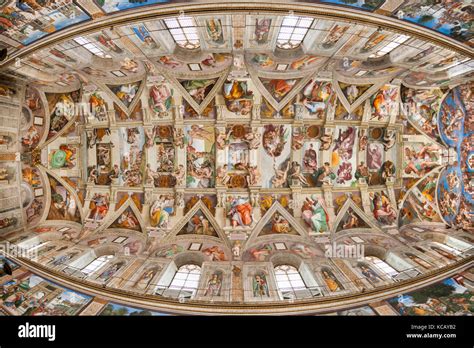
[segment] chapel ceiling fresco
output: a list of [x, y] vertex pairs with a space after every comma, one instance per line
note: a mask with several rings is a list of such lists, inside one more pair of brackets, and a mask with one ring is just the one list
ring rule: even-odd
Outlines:
[[[88, 1], [82, 0], [66, 0], [59, 3], [55, 2], [48, 3], [28, 2], [20, 3], [10, 0], [4, 0], [0, 3], [2, 14], [2, 20], [0, 24], [0, 32], [6, 42], [13, 46], [30, 44], [52, 33], [66, 29], [73, 25], [119, 12], [147, 7], [179, 4], [183, 1], [171, 0], [152, 0], [144, 2], [101, 0]], [[469, 20], [472, 15], [472, 4], [467, 0], [454, 2], [441, 0], [437, 1], [425, 0], [365, 0], [361, 1], [337, 0], [300, 0], [295, 2], [339, 6], [359, 10], [379, 13], [403, 21], [408, 21], [435, 31], [471, 46], [473, 38], [472, 29], [472, 24]], [[215, 35], [213, 42], [218, 45], [224, 41], [223, 36]]]
[[[251, 12], [247, 14], [228, 13], [160, 18], [94, 30], [34, 51], [2, 68], [0, 130], [0, 238], [38, 253], [34, 261], [72, 277], [143, 294], [175, 297], [166, 273], [190, 261], [189, 274], [201, 274], [199, 288], [192, 295], [195, 299], [265, 303], [289, 299], [286, 292], [278, 290], [273, 265], [299, 264], [307, 288], [301, 298], [313, 298], [352, 293], [402, 281], [468, 258], [473, 242], [473, 111], [472, 58], [435, 43], [386, 29], [329, 19]], [[89, 22], [146, 4], [141, 2], [66, 2], [55, 9], [58, 26], [28, 28], [27, 20], [43, 5], [27, 2], [15, 10], [16, 3], [7, 4], [0, 41], [30, 43], [63, 28], [61, 18], [71, 16]], [[435, 3], [390, 1], [320, 1], [324, 3], [379, 13], [388, 3], [396, 3], [386, 15], [404, 13], [403, 20], [413, 20], [470, 45], [470, 28], [453, 24], [471, 10], [468, 4], [447, 2], [440, 12]], [[365, 246], [369, 257], [364, 261], [327, 257], [327, 244], [334, 242], [348, 248]], [[109, 257], [100, 270], [92, 272], [85, 266], [90, 255]], [[175, 1], [147, 1], [146, 6], [167, 6]], [[384, 260], [394, 271], [381, 271], [376, 260]], [[235, 281], [243, 292], [231, 290]], [[412, 16], [413, 10], [425, 17]]]

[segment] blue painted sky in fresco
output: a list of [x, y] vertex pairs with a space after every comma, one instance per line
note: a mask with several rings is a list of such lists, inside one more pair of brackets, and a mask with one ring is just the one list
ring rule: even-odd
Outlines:
[[[74, 17], [76, 18], [71, 18], [64, 16], [57, 10], [53, 11], [43, 18], [53, 18], [58, 19], [52, 22], [56, 32], [63, 29], [90, 19], [89, 15], [81, 10], [79, 14]], [[34, 30], [20, 43], [27, 45], [48, 35], [49, 33], [38, 30]]]
[[114, 311], [116, 311], [124, 308], [128, 311], [128, 315], [130, 315], [137, 312], [145, 311], [145, 310], [151, 313], [152, 316], [169, 316], [169, 314], [153, 311], [147, 309], [131, 307], [118, 304], [110, 302], [106, 307], [109, 306], [111, 306]]
[[[128, 0], [104, 0], [104, 4], [102, 7], [105, 12], [110, 13], [144, 6], [156, 4], [167, 3], [170, 1], [168, 0], [142, 0], [142, 2], [131, 2]], [[99, 1], [96, 2], [100, 3]]]
[[[438, 117], [438, 126], [440, 133], [440, 135], [444, 143], [450, 147], [455, 148], [457, 155], [457, 165], [447, 167], [440, 175], [438, 187], [438, 197], [441, 197], [441, 190], [454, 192], [463, 196], [472, 204], [472, 196], [467, 192], [465, 190], [464, 180], [462, 180], [462, 170], [460, 165], [462, 160], [461, 155], [461, 148], [464, 138], [469, 137], [470, 133], [469, 132], [465, 133], [464, 122], [466, 111], [464, 104], [463, 104], [459, 87], [454, 87], [447, 95], [441, 105]], [[454, 131], [456, 139], [451, 139], [446, 136], [446, 126], [441, 119], [444, 104], [448, 106], [448, 113], [449, 117], [448, 120], [452, 118], [457, 110], [461, 110], [464, 116], [459, 127], [461, 129]], [[446, 178], [446, 176], [453, 171], [458, 176], [460, 183], [460, 188], [453, 190], [449, 188]], [[455, 214], [443, 215], [443, 219], [448, 223], [452, 223], [455, 218]], [[459, 201], [457, 209], [459, 212]]]
[[366, 4], [367, 1], [361, 0], [359, 0], [353, 3], [346, 2], [342, 0], [320, 0], [320, 2], [327, 3], [332, 3], [334, 4], [348, 6], [372, 11], [379, 7], [381, 4], [385, 2], [385, 0], [373, 1], [371, 2], [376, 4], [375, 6], [367, 5]]
[[[407, 293], [409, 294], [404, 294], [393, 298], [388, 301], [392, 304], [396, 306], [397, 303], [402, 303], [408, 306], [416, 305], [416, 302], [413, 301], [413, 297], [410, 295], [413, 293]], [[467, 289], [464, 287], [460, 285], [452, 278], [449, 278], [442, 281], [443, 284], [451, 286], [454, 288], [453, 294], [463, 294]]]
[[449, 36], [451, 32], [451, 27], [453, 26], [446, 24], [444, 24], [440, 26], [437, 18], [433, 18], [432, 20], [428, 21], [421, 22], [420, 20], [422, 16], [418, 16], [414, 17], [404, 17], [403, 19], [420, 25], [424, 26], [442, 33]]

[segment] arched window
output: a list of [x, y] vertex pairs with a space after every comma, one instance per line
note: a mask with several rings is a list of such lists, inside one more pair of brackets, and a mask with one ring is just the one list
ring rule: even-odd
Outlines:
[[187, 264], [180, 267], [175, 274], [168, 288], [170, 290], [172, 290], [172, 297], [192, 297], [196, 292], [198, 288], [199, 281], [201, 273], [201, 267], [197, 265], [191, 264]]
[[366, 256], [365, 259], [369, 262], [376, 268], [389, 277], [392, 278], [398, 275], [400, 273], [392, 267], [387, 263], [379, 258], [374, 256]]
[[459, 247], [457, 247], [453, 245], [449, 245], [446, 243], [432, 242], [432, 243], [433, 246], [437, 246], [442, 249], [443, 249], [452, 254], [456, 255], [460, 255], [462, 252]]
[[[87, 37], [81, 36], [74, 38], [75, 42], [83, 47], [87, 50], [92, 54], [101, 58], [111, 58], [111, 56], [107, 54], [106, 53], [103, 49], [93, 42]], [[72, 204], [72, 199], [71, 202]]]
[[291, 16], [287, 16], [283, 19], [277, 39], [277, 47], [283, 49], [292, 49], [296, 48], [300, 46], [313, 22], [313, 18], [303, 17]]
[[94, 259], [91, 262], [81, 269], [81, 272], [88, 276], [92, 274], [112, 260], [114, 257], [114, 255], [103, 255]]
[[192, 17], [185, 17], [181, 17], [166, 19], [164, 21], [170, 33], [178, 46], [188, 49], [195, 49], [200, 47], [200, 43], [198, 34], [195, 22]]
[[310, 294], [304, 281], [299, 271], [295, 267], [288, 265], [281, 265], [274, 268], [274, 270], [277, 286], [281, 293], [284, 299], [295, 298], [299, 298], [308, 297]]

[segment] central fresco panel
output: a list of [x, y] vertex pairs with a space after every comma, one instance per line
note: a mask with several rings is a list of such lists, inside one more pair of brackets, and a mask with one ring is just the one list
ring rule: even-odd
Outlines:
[[[472, 230], [472, 145], [472, 85], [455, 77], [443, 47], [385, 30], [329, 20], [259, 13], [251, 14], [180, 17], [106, 29], [50, 47], [24, 59], [41, 74], [25, 70], [31, 82], [18, 94], [5, 85], [3, 99], [18, 103], [19, 134], [0, 134], [0, 147], [17, 141], [21, 160], [0, 163], [0, 185], [9, 188], [17, 184], [21, 187], [21, 199], [0, 212], [0, 236], [38, 254], [36, 261], [65, 274], [100, 284], [143, 294], [187, 299], [261, 303], [355, 293], [405, 280], [461, 260], [474, 241], [466, 231]], [[96, 1], [92, 4], [107, 14], [148, 5], [164, 5], [170, 1]], [[372, 11], [383, 6], [384, 1], [320, 1]], [[134, 313], [139, 309], [109, 303], [101, 314]], [[49, 283], [33, 275], [27, 276], [31, 288]], [[73, 314], [88, 303], [89, 297], [77, 296]], [[386, 312], [397, 303], [412, 308], [404, 297], [386, 304]], [[332, 255], [331, 242], [346, 256], [341, 258]], [[403, 6], [411, 21], [413, 7]], [[452, 61], [466, 62], [456, 52]], [[304, 286], [292, 283], [297, 274]], [[17, 307], [14, 312], [22, 315], [26, 307]], [[70, 11], [81, 9], [72, 1]], [[362, 250], [357, 259], [348, 254]], [[446, 225], [459, 228], [448, 231]]]

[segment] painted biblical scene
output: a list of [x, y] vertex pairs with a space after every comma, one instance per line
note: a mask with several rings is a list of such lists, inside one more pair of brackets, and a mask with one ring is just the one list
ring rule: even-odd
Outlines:
[[464, 133], [464, 121], [467, 114], [462, 98], [459, 86], [450, 90], [441, 104], [440, 109], [438, 123], [438, 127], [442, 141], [450, 147], [456, 147]]
[[351, 105], [355, 103], [372, 85], [360, 85], [350, 84], [339, 82], [339, 86], [349, 104]]
[[371, 127], [367, 131], [359, 130], [360, 137], [359, 149], [366, 152], [366, 161], [360, 161], [356, 169], [355, 178], [359, 180], [363, 179], [369, 186], [382, 185], [390, 181], [393, 182], [396, 177], [396, 167], [393, 161], [397, 161], [399, 147], [396, 145], [397, 137], [396, 131], [385, 128]]
[[302, 149], [303, 151], [302, 169], [303, 173], [313, 173], [317, 169], [320, 162], [320, 150], [322, 145], [320, 140], [321, 132], [321, 128], [317, 126], [310, 126], [304, 129], [294, 127], [293, 131], [292, 146], [292, 150], [297, 150]]
[[198, 104], [196, 105], [201, 105], [208, 95], [213, 88], [217, 81], [217, 79], [206, 79], [204, 80], [180, 80], [179, 82], [192, 99]]
[[128, 229], [139, 232], [142, 230], [139, 220], [131, 207], [127, 207], [110, 226], [112, 228], [119, 228]]
[[206, 188], [214, 186], [215, 176], [215, 132], [214, 127], [195, 125], [185, 127], [187, 146], [187, 169], [186, 186], [192, 188]]
[[403, 155], [402, 176], [405, 177], [421, 177], [428, 173], [442, 163], [442, 154], [440, 146], [433, 143], [429, 143], [426, 145], [422, 143], [408, 143], [404, 143]]
[[47, 175], [50, 183], [51, 197], [51, 204], [49, 212], [46, 220], [64, 220], [77, 222], [81, 222], [80, 206], [72, 193], [61, 183], [56, 179], [49, 175]]
[[[356, 152], [358, 140], [356, 127], [351, 127], [337, 126], [336, 131], [337, 137], [333, 143], [330, 168], [326, 168], [323, 164], [322, 171], [318, 176], [315, 181], [330, 182], [335, 178], [335, 184], [339, 186], [350, 186], [355, 184], [355, 177], [354, 177], [357, 164], [356, 160], [357, 156]], [[320, 178], [321, 173], [325, 177]], [[319, 170], [315, 173], [318, 174]]]
[[298, 96], [296, 96], [278, 111], [272, 105], [265, 97], [262, 97], [262, 103], [260, 109], [260, 117], [263, 119], [275, 118], [278, 119], [293, 119], [295, 116], [295, 104], [298, 100]]
[[351, 229], [369, 229], [371, 228], [367, 223], [353, 208], [349, 207], [347, 211], [342, 217], [342, 218], [337, 226], [336, 231], [337, 232], [343, 231]]
[[275, 101], [280, 102], [285, 98], [292, 89], [296, 86], [299, 79], [291, 79], [287, 80], [279, 79], [275, 79], [259, 78], [262, 84], [272, 97]]
[[[25, 92], [25, 96], [24, 105], [22, 109], [20, 121], [20, 140], [23, 151], [30, 151], [38, 145], [40, 141], [46, 126], [45, 115], [46, 117], [46, 110], [39, 91], [32, 87], [28, 87]], [[3, 138], [4, 140], [8, 142], [8, 138]]]
[[215, 19], [206, 20], [205, 23], [206, 30], [208, 41], [214, 46], [219, 46], [223, 44], [224, 44], [225, 40], [224, 39], [224, 28], [222, 23], [222, 19], [217, 18]]
[[105, 13], [112, 13], [125, 10], [132, 9], [143, 6], [162, 4], [167, 4], [171, 0], [153, 0], [141, 1], [119, 0], [93, 0]]
[[321, 257], [325, 254], [322, 250], [310, 245], [304, 243], [298, 242], [292, 242], [284, 241], [286, 242], [274, 243], [264, 243], [248, 247], [244, 253], [242, 257], [242, 261], [257, 261], [261, 262], [268, 261], [273, 254], [277, 252], [281, 253], [285, 253], [292, 254], [298, 256], [302, 258], [308, 258]]
[[228, 257], [224, 248], [221, 246], [213, 244], [204, 243], [201, 249], [201, 253], [205, 256], [206, 260], [211, 261], [228, 261]]
[[225, 103], [227, 110], [233, 113], [237, 116], [250, 116], [253, 106], [253, 101], [254, 97], [253, 90], [251, 90], [249, 85], [251, 81], [243, 80], [227, 80], [223, 86], [223, 96], [225, 100]]
[[455, 220], [459, 212], [461, 197], [463, 194], [462, 174], [459, 167], [450, 166], [441, 172], [438, 181], [438, 186], [437, 193], [438, 205], [443, 218], [448, 223], [453, 223]]
[[291, 133], [291, 126], [285, 125], [267, 125], [263, 127], [262, 142], [262, 146], [260, 149], [261, 167], [270, 169], [262, 172], [262, 186], [268, 188], [281, 188], [288, 187], [289, 181], [290, 164], [291, 143], [290, 139]]
[[48, 134], [47, 139], [48, 140], [56, 136], [58, 133], [63, 131], [65, 127], [72, 119], [78, 115], [78, 108], [77, 104], [80, 100], [80, 91], [76, 91], [70, 93], [64, 94], [60, 94], [46, 93], [46, 97], [48, 105], [50, 111], [49, 130]]
[[438, 113], [443, 93], [438, 89], [415, 89], [406, 87], [402, 84], [400, 93], [401, 95], [401, 109], [403, 114], [407, 117], [409, 122], [418, 130], [432, 138], [434, 140], [440, 142], [440, 138], [437, 119], [438, 119]]
[[[133, 34], [128, 37], [137, 45], [141, 50], [151, 55], [155, 55], [161, 51], [161, 45], [155, 37], [156, 33], [154, 33], [147, 28], [147, 23], [134, 26], [130, 28]], [[154, 27], [148, 23], [152, 29]]]
[[412, 315], [419, 316], [472, 315], [474, 308], [471, 299], [473, 295], [464, 282], [467, 280], [461, 276], [457, 276], [415, 291], [391, 299], [387, 302], [402, 316]]
[[[145, 134], [143, 127], [137, 127], [125, 128], [123, 127], [118, 130], [120, 159], [119, 172], [121, 173], [122, 181], [125, 186], [140, 186], [143, 182], [143, 174], [145, 170], [145, 160], [144, 156]], [[113, 173], [114, 177], [117, 173]], [[114, 170], [115, 166], [111, 169]]]
[[275, 212], [264, 226], [258, 236], [270, 235], [275, 234], [281, 234], [298, 235], [298, 233], [286, 218], [279, 212]]
[[0, 21], [0, 33], [11, 39], [17, 41], [23, 45], [28, 45], [48, 35], [64, 29], [73, 25], [89, 20], [90, 16], [71, 0], [64, 0], [60, 3], [52, 2], [38, 2], [18, 3], [14, 1], [3, 1], [1, 12], [2, 21]]
[[137, 103], [136, 103], [134, 108], [130, 110], [124, 111], [124, 109], [120, 107], [117, 103], [114, 103], [115, 118], [117, 122], [124, 122], [141, 121], [143, 118], [144, 113], [143, 111], [142, 102], [141, 100], [137, 98]]
[[353, 192], [349, 193], [339, 192], [334, 192], [333, 195], [333, 205], [335, 209], [335, 214], [338, 215], [341, 211], [344, 205], [349, 198], [356, 206], [357, 206], [362, 210], [363, 210], [362, 199], [360, 192]]
[[71, 316], [76, 315], [81, 312], [92, 299], [92, 297], [60, 286], [36, 275], [29, 272], [26, 272], [12, 280], [5, 283], [0, 286], [1, 291], [0, 304], [2, 308], [12, 315], [35, 316]]
[[310, 118], [314, 118], [322, 120], [325, 116], [329, 103], [334, 99], [330, 97], [333, 95], [332, 87], [332, 83], [328, 81], [319, 81], [312, 79], [302, 90], [299, 96], [301, 102], [307, 110]]
[[204, 235], [216, 237], [218, 236], [217, 233], [209, 220], [205, 214], [199, 209], [190, 219], [177, 235]]
[[336, 99], [335, 106], [334, 119], [336, 120], [349, 121], [361, 121], [363, 117], [364, 113], [364, 104], [361, 105], [354, 110], [349, 112], [339, 99]]
[[109, 302], [98, 315], [103, 316], [168, 316], [169, 314], [153, 311], [146, 309], [126, 306], [119, 304]]
[[215, 208], [217, 205], [217, 200], [216, 195], [209, 194], [203, 195], [189, 194], [185, 194], [184, 197], [185, 206], [184, 209], [184, 215], [188, 212], [193, 208], [196, 203], [201, 202], [205, 205], [208, 210], [213, 214], [215, 214]]
[[215, 119], [216, 117], [216, 107], [214, 99], [212, 98], [209, 102], [204, 108], [201, 112], [196, 111], [195, 107], [190, 104], [186, 99], [183, 99], [183, 103], [184, 111], [183, 113], [184, 119], [198, 119], [202, 118], [209, 119]]
[[388, 32], [379, 31], [377, 30], [372, 33], [360, 48], [359, 47], [358, 53], [366, 55], [371, 53], [375, 51], [376, 47], [378, 47], [387, 37], [389, 35]]
[[472, 9], [472, 3], [468, 0], [462, 0], [453, 2], [424, 0], [417, 0], [404, 3], [394, 14], [398, 18], [412, 22], [432, 29], [460, 41], [469, 41], [473, 38], [472, 29], [470, 26], [470, 9]]
[[84, 95], [84, 99], [89, 103], [90, 107], [86, 116], [86, 122], [90, 123], [107, 122], [108, 120], [108, 96], [102, 91], [98, 89], [90, 93]]
[[23, 199], [23, 208], [26, 214], [27, 223], [34, 224], [40, 219], [44, 211], [46, 198], [44, 184], [42, 178], [38, 169], [27, 165], [22, 165], [22, 176], [23, 182], [22, 187], [25, 187], [25, 199]]
[[428, 200], [425, 195], [423, 195], [416, 186], [407, 197], [405, 202], [408, 203], [415, 212], [417, 217], [423, 221], [434, 222], [442, 222], [438, 212], [438, 208], [436, 203]]
[[129, 108], [138, 96], [138, 90], [139, 92], [141, 81], [131, 83], [122, 85], [108, 85], [109, 88], [113, 93], [120, 101], [126, 108]]
[[348, 31], [351, 27], [343, 23], [337, 23], [332, 25], [328, 26], [328, 30], [321, 35], [321, 42], [318, 46], [319, 50], [324, 51], [330, 51], [334, 49]]
[[398, 112], [399, 102], [399, 91], [398, 87], [387, 85], [385, 85], [375, 94], [370, 98], [371, 110], [371, 115], [368, 121], [376, 121], [385, 122], [389, 120], [391, 116], [396, 116]]
[[126, 264], [126, 262], [124, 261], [120, 261], [114, 263], [101, 272], [95, 280], [99, 281], [104, 284], [113, 279], [114, 279], [115, 274], [121, 270]]
[[269, 69], [273, 70], [275, 65], [275, 61], [267, 54], [263, 53], [258, 53], [249, 58], [250, 62], [261, 69]]
[[349, 0], [320, 0], [320, 2], [339, 5], [355, 7], [356, 8], [370, 11], [374, 11], [375, 10], [383, 4], [386, 0], [361, 0], [357, 1]]

